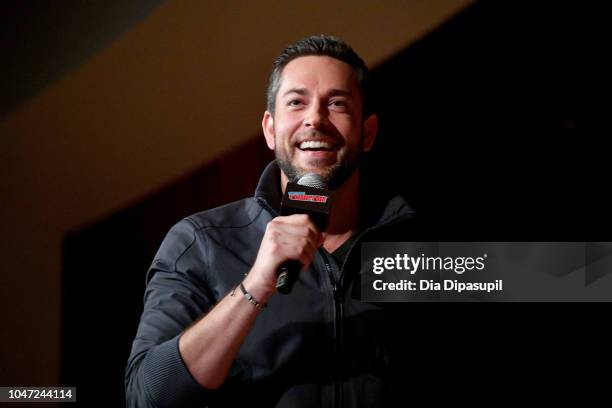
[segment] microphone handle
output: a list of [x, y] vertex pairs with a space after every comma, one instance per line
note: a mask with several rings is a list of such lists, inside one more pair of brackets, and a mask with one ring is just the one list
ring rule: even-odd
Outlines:
[[279, 267], [276, 287], [278, 292], [282, 294], [286, 294], [290, 293], [293, 287], [299, 276], [299, 272], [303, 265], [299, 261], [295, 260], [288, 260]]

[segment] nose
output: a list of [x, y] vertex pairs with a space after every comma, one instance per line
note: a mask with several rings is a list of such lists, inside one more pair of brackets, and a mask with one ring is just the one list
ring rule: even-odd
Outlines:
[[312, 103], [306, 114], [304, 121], [304, 125], [308, 128], [320, 129], [326, 126], [327, 122], [327, 113], [321, 103]]

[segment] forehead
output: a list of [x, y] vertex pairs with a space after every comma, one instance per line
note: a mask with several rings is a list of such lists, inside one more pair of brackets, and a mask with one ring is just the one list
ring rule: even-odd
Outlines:
[[329, 89], [342, 89], [357, 94], [359, 90], [357, 79], [357, 74], [353, 68], [348, 64], [342, 61], [326, 56], [306, 56], [299, 57], [289, 62], [282, 71], [279, 92], [281, 95], [283, 90], [294, 88], [305, 88], [312, 91], [319, 91], [323, 92]]

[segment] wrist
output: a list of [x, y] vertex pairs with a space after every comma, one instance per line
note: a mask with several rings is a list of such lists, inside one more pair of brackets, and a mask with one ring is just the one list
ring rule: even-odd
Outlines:
[[247, 291], [260, 303], [267, 303], [268, 299], [275, 293], [276, 289], [275, 284], [270, 284], [257, 276], [257, 274], [249, 273], [242, 282]]

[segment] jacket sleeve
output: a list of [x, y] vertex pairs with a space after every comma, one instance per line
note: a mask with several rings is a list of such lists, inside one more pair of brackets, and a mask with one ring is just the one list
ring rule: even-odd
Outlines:
[[197, 383], [188, 370], [179, 352], [178, 341], [182, 332], [211, 308], [214, 302], [213, 296], [204, 281], [204, 261], [201, 254], [202, 249], [193, 224], [186, 219], [174, 226], [166, 236], [147, 274], [147, 284], [144, 297], [144, 307], [126, 369], [125, 382], [127, 407], [165, 407], [203, 405], [210, 393]]

